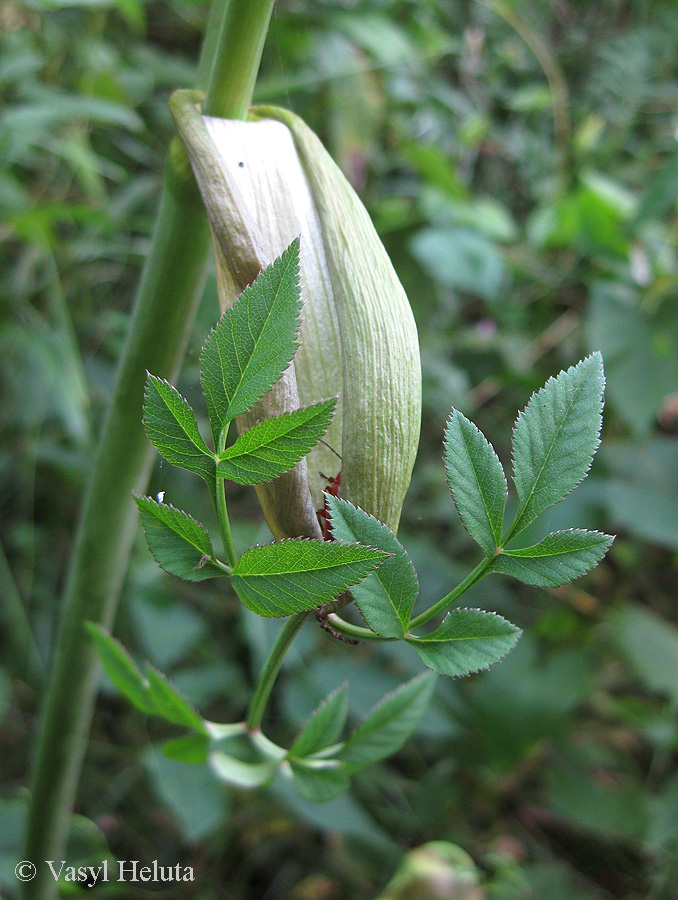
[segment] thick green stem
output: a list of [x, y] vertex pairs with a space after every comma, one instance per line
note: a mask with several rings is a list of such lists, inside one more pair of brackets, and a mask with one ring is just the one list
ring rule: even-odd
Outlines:
[[464, 580], [438, 602], [415, 618], [410, 622], [409, 631], [412, 631], [444, 612], [464, 594], [489, 573], [493, 560], [485, 557]]
[[267, 702], [282, 664], [285, 655], [294, 638], [310, 614], [305, 612], [296, 615], [288, 619], [282, 629], [261, 672], [250, 704], [246, 721], [248, 729], [252, 731], [260, 728]]
[[44, 670], [44, 665], [35, 641], [28, 616], [22, 599], [13, 576], [3, 548], [0, 543], [0, 594], [3, 598], [0, 604], [0, 621], [4, 627], [7, 656], [12, 672], [16, 677], [29, 680], [33, 684], [40, 684]]
[[[93, 711], [98, 675], [97, 657], [83, 630], [83, 622], [90, 620], [110, 629], [136, 528], [136, 510], [131, 497], [132, 489], [144, 491], [155, 455], [141, 425], [145, 369], [171, 379], [181, 361], [203, 285], [210, 242], [206, 217], [185, 155], [177, 141], [172, 144], [156, 226], [141, 280], [126, 346], [120, 362], [114, 396], [104, 426], [89, 483], [66, 586], [61, 626], [44, 706], [34, 772], [24, 858], [36, 861], [37, 876], [23, 885], [27, 900], [47, 900], [55, 896], [57, 886], [44, 859], [61, 859]], [[250, 103], [273, 0], [231, 0], [222, 22], [204, 110], [209, 113], [243, 118]], [[225, 60], [237, 61], [239, 72], [224, 64]]]

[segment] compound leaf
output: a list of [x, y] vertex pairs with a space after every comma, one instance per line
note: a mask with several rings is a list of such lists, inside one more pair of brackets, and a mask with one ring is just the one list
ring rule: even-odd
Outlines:
[[596, 352], [579, 363], [549, 380], [544, 387], [534, 394], [516, 421], [513, 433], [513, 476], [519, 499], [519, 509], [510, 533], [515, 534], [522, 530], [547, 508], [563, 499], [585, 477], [599, 443], [599, 437], [602, 421], [602, 400], [604, 385], [604, 376], [601, 354]]
[[583, 575], [598, 564], [614, 541], [614, 537], [599, 532], [580, 529], [571, 529], [550, 534], [537, 544], [526, 548], [503, 552], [497, 557], [492, 570], [510, 575], [525, 583], [543, 587], [554, 587], [566, 584]]
[[363, 768], [389, 756], [398, 751], [417, 727], [429, 703], [434, 687], [434, 675], [425, 672], [406, 683], [388, 695], [369, 713], [367, 717], [348, 739], [340, 754], [340, 758], [347, 765], [350, 772]]
[[171, 464], [191, 471], [199, 475], [213, 488], [215, 478], [215, 459], [200, 435], [193, 411], [183, 396], [168, 382], [147, 372], [144, 408], [144, 425], [149, 438], [161, 455]]
[[414, 647], [425, 664], [439, 674], [454, 677], [462, 676], [485, 669], [505, 656], [516, 645], [522, 630], [496, 614], [476, 609], [456, 609], [449, 613], [435, 631], [423, 637], [407, 638], [408, 643]]
[[408, 627], [412, 610], [418, 595], [418, 580], [412, 563], [404, 548], [387, 527], [374, 517], [344, 500], [330, 495], [326, 495], [331, 517], [332, 533], [336, 540], [372, 546], [391, 554], [374, 573], [352, 589], [352, 594], [368, 626], [376, 633], [386, 637], [401, 638]]
[[268, 617], [281, 617], [316, 608], [359, 582], [388, 555], [382, 551], [361, 546], [296, 538], [248, 549], [239, 559], [233, 569], [232, 584], [243, 603], [257, 614]]
[[337, 403], [336, 397], [305, 408], [270, 418], [253, 426], [220, 455], [216, 475], [241, 484], [258, 484], [270, 481], [294, 467], [316, 444], [325, 433], [331, 423]]
[[339, 736], [345, 724], [348, 712], [348, 704], [347, 687], [344, 685], [327, 696], [314, 711], [295, 740], [289, 752], [290, 757], [299, 759], [316, 753], [334, 743]]
[[148, 544], [152, 554], [160, 566], [169, 573], [188, 581], [199, 581], [225, 575], [212, 561], [214, 555], [209, 537], [203, 526], [186, 513], [168, 504], [158, 503], [151, 498], [134, 495], [141, 517]]
[[297, 348], [301, 305], [299, 278], [299, 240], [295, 239], [287, 250], [250, 285], [224, 314], [206, 340], [200, 358], [202, 385], [216, 448], [224, 425], [250, 409], [280, 378], [291, 361]]
[[448, 482], [454, 501], [463, 524], [471, 536], [481, 547], [487, 556], [492, 557], [501, 540], [505, 505], [507, 497], [507, 484], [502, 465], [491, 445], [477, 427], [457, 410], [453, 411], [445, 427], [444, 460]]

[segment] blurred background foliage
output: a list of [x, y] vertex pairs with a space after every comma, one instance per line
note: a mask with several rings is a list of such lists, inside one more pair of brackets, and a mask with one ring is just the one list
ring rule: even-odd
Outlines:
[[[543, 519], [549, 530], [576, 524], [619, 534], [607, 559], [585, 579], [558, 590], [540, 591], [491, 576], [469, 600], [506, 614], [526, 630], [517, 650], [489, 672], [465, 681], [438, 680], [436, 700], [419, 733], [395, 759], [360, 776], [351, 794], [325, 805], [305, 804], [281, 781], [259, 795], [226, 791], [205, 768], [171, 761], [154, 748], [173, 732], [133, 711], [104, 680], [69, 845], [69, 860], [136, 859], [194, 866], [197, 882], [163, 891], [167, 897], [316, 900], [377, 897], [407, 849], [435, 839], [456, 842], [476, 861], [486, 900], [678, 899], [678, 577], [678, 8], [672, 0], [278, 0], [267, 46], [257, 99], [292, 107], [317, 131], [365, 200], [408, 291], [421, 333], [425, 408], [421, 446], [400, 535], [417, 563], [423, 598], [434, 601], [473, 565], [473, 552], [443, 483], [442, 428], [452, 404], [478, 423], [508, 465], [512, 417], [545, 378], [597, 348], [604, 354], [608, 390], [602, 446], [586, 484]], [[11, 895], [45, 660], [49, 657], [77, 512], [149, 238], [171, 126], [166, 97], [173, 88], [191, 84], [208, 7], [201, 0], [0, 0], [0, 614], [2, 662], [0, 669], [0, 885]], [[249, 615], [220, 586], [181, 584], [162, 574], [139, 538], [126, 584], [117, 632], [137, 657], [157, 664], [211, 719], [241, 719], [251, 684], [278, 626]], [[266, 727], [284, 742], [329, 688], [349, 679], [352, 713], [360, 717], [384, 691], [421, 668], [414, 654], [397, 645], [346, 647], [309, 625], [291, 654]], [[218, 311], [213, 278], [209, 281], [178, 387], [197, 405], [197, 352]], [[192, 477], [159, 463], [151, 485], [178, 505], [210, 502]], [[266, 537], [251, 492], [233, 489], [237, 545]], [[130, 884], [107, 886], [115, 897], [147, 896]]]

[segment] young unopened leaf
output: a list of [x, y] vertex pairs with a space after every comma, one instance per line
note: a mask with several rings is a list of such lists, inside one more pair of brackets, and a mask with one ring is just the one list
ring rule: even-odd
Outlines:
[[121, 693], [138, 709], [147, 714], [155, 714], [155, 705], [151, 697], [148, 681], [142, 675], [123, 646], [98, 625], [87, 621], [84, 626], [94, 641], [103, 666], [108, 676]]
[[519, 499], [519, 507], [515, 523], [511, 529], [512, 534], [518, 533], [546, 509], [564, 498], [585, 477], [599, 443], [599, 437], [602, 421], [602, 400], [604, 385], [602, 359], [599, 352], [594, 354], [548, 381], [544, 387], [534, 394], [515, 423], [513, 434], [513, 476]]
[[316, 709], [306, 723], [293, 744], [289, 752], [289, 756], [297, 759], [312, 755], [329, 746], [337, 740], [344, 726], [348, 712], [348, 701], [346, 684], [344, 686], [328, 695]]
[[201, 733], [206, 733], [206, 728], [202, 718], [181, 694], [173, 687], [163, 675], [151, 666], [148, 666], [146, 673], [151, 697], [158, 715], [175, 724], [185, 726]]
[[491, 445], [477, 427], [457, 410], [453, 411], [445, 427], [444, 459], [448, 482], [454, 501], [463, 524], [471, 536], [481, 547], [487, 556], [492, 556], [501, 540], [505, 505], [507, 497], [507, 484], [502, 465]]
[[206, 762], [209, 748], [209, 739], [205, 734], [193, 733], [184, 736], [166, 741], [162, 746], [163, 755], [171, 759], [183, 762], [195, 764], [200, 764]]
[[213, 488], [215, 478], [215, 458], [204, 442], [199, 432], [193, 411], [188, 403], [176, 389], [164, 380], [147, 373], [144, 408], [144, 424], [149, 438], [161, 455], [171, 464], [191, 471], [199, 475]]
[[413, 607], [418, 595], [418, 583], [415, 570], [404, 548], [388, 528], [374, 517], [345, 501], [327, 494], [333, 535], [336, 540], [352, 543], [359, 543], [380, 549], [392, 555], [382, 563], [376, 571], [352, 589], [352, 594], [368, 626], [376, 633], [386, 637], [401, 638], [408, 626]]
[[369, 713], [367, 717], [348, 739], [339, 756], [352, 772], [372, 764], [397, 752], [417, 727], [429, 703], [434, 687], [434, 676], [430, 673], [423, 673], [400, 687], [386, 697]]
[[336, 760], [325, 760], [303, 761], [291, 760], [290, 765], [296, 788], [303, 797], [312, 802], [327, 802], [334, 799], [349, 788], [349, 776], [344, 765]]
[[327, 430], [332, 420], [337, 402], [336, 397], [305, 408], [270, 418], [253, 426], [220, 455], [217, 471], [217, 475], [242, 484], [258, 484], [270, 481], [294, 467], [317, 443]]
[[388, 556], [385, 552], [362, 546], [302, 539], [292, 539], [251, 548], [240, 557], [233, 569], [232, 584], [243, 603], [259, 615], [270, 617], [281, 617], [316, 608], [359, 582], [383, 560]]
[[198, 522], [186, 513], [168, 504], [158, 503], [151, 498], [135, 496], [145, 533], [150, 550], [159, 565], [166, 571], [185, 580], [198, 581], [224, 575], [224, 572], [211, 561], [214, 555], [208, 534]]
[[505, 656], [516, 645], [522, 630], [498, 615], [477, 609], [456, 609], [449, 613], [435, 631], [423, 637], [406, 639], [414, 647], [426, 665], [440, 674], [452, 677], [462, 676], [485, 669]]
[[224, 314], [205, 342], [201, 356], [201, 379], [216, 448], [225, 424], [250, 409], [279, 379], [291, 361], [297, 348], [300, 321], [301, 297], [299, 282], [299, 240], [295, 239], [287, 250], [250, 285]]
[[543, 587], [554, 587], [566, 584], [583, 575], [599, 563], [613, 542], [614, 537], [599, 532], [580, 529], [572, 529], [567, 531], [556, 532], [548, 535], [536, 545], [522, 549], [502, 552], [495, 560], [493, 571], [510, 575], [525, 583]]

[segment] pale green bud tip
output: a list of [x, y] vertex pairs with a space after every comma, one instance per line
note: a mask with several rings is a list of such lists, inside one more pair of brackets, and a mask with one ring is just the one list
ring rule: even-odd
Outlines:
[[[404, 290], [362, 203], [314, 134], [293, 113], [273, 108], [256, 109], [249, 123], [198, 117], [194, 104], [187, 117], [173, 112], [207, 207], [215, 241], [221, 306], [230, 306], [253, 271], [271, 263], [299, 234], [301, 238], [301, 280], [304, 303], [301, 344], [282, 390], [277, 385], [254, 415], [259, 418], [341, 394], [340, 404], [329, 432], [292, 476], [285, 476], [257, 493], [276, 536], [297, 533], [302, 520], [307, 534], [314, 530], [308, 511], [322, 507], [326, 478], [341, 472], [341, 495], [396, 530], [418, 446], [421, 409], [421, 374], [416, 326]], [[284, 485], [294, 476], [294, 489]]]
[[399, 866], [392, 880], [377, 900], [483, 900], [485, 893], [480, 886], [478, 872], [471, 858], [458, 846], [444, 842], [431, 842], [413, 850], [406, 854]]

